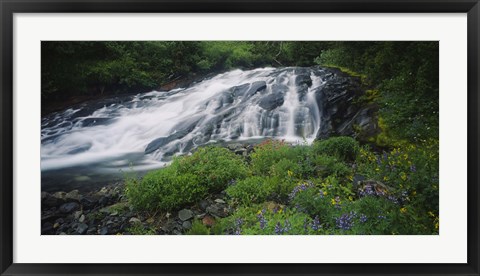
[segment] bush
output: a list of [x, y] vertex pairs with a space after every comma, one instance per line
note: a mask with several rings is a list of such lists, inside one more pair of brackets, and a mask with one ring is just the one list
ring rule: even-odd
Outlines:
[[355, 160], [357, 155], [359, 151], [359, 146], [358, 142], [354, 139], [346, 136], [340, 137], [334, 137], [324, 140], [316, 141], [313, 146], [315, 154], [324, 154], [337, 157], [341, 160], [351, 162]]
[[244, 162], [241, 158], [225, 148], [212, 146], [200, 148], [190, 156], [176, 158], [170, 166], [180, 174], [192, 174], [196, 176], [200, 184], [205, 187], [211, 192], [218, 192], [226, 188], [231, 181], [243, 179], [248, 175], [248, 170]]
[[270, 171], [272, 166], [282, 159], [293, 159], [288, 157], [294, 157], [290, 146], [282, 141], [271, 140], [267, 140], [262, 143], [256, 146], [254, 151], [251, 155], [251, 166], [253, 174], [262, 175], [268, 175]]
[[126, 194], [131, 204], [136, 208], [149, 211], [164, 210], [172, 210], [181, 208], [187, 204], [195, 202], [207, 194], [207, 188], [201, 184], [198, 177], [191, 173], [187, 173], [179, 174], [173, 166], [147, 173], [141, 180], [133, 179], [126, 180]]
[[151, 227], [146, 227], [140, 223], [135, 223], [137, 224], [132, 225], [126, 229], [126, 231], [133, 235], [155, 235], [156, 233], [155, 229]]
[[307, 215], [281, 205], [270, 203], [260, 205], [256, 205], [249, 207], [240, 208], [231, 216], [221, 220], [224, 231], [229, 234], [246, 235], [297, 235], [314, 234], [310, 227], [312, 221]]
[[208, 235], [210, 234], [210, 230], [207, 226], [203, 225], [201, 221], [199, 220], [194, 220], [192, 224], [192, 227], [185, 233], [188, 235]]
[[266, 201], [272, 193], [272, 187], [266, 178], [261, 177], [257, 176], [253, 176], [246, 179], [242, 180], [226, 189], [226, 193], [231, 197], [239, 202], [240, 204], [247, 205], [254, 203], [260, 203]]
[[324, 177], [332, 175], [341, 177], [349, 174], [351, 170], [347, 166], [346, 164], [334, 157], [329, 156], [327, 155], [321, 154], [314, 157], [315, 171], [316, 176]]
[[438, 140], [430, 140], [417, 145], [413, 144], [404, 144], [395, 148], [389, 152], [378, 154], [370, 151], [366, 148], [361, 148], [357, 163], [357, 174], [361, 174], [368, 178], [380, 181], [392, 188], [392, 196], [400, 200], [406, 211], [398, 218], [404, 221], [406, 225], [411, 225], [407, 228], [400, 228], [399, 232], [413, 231], [417, 233], [438, 233], [439, 183], [438, 173], [439, 171], [439, 163]]

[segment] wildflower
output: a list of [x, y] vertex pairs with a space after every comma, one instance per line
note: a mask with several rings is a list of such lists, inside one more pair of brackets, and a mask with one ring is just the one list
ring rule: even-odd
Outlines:
[[408, 210], [404, 207], [403, 206], [400, 210], [401, 213], [405, 214], [407, 211]]
[[388, 196], [388, 200], [389, 200], [395, 204], [399, 204], [399, 202], [398, 198], [392, 195], [390, 195]]
[[360, 219], [359, 219], [361, 223], [365, 223], [367, 220], [368, 219], [366, 215], [362, 214], [360, 215]]
[[407, 179], [407, 175], [403, 172], [401, 172], [400, 176], [403, 181], [405, 181]]
[[382, 215], [378, 215], [378, 219], [386, 219], [386, 216]]
[[259, 219], [260, 228], [263, 230], [266, 226], [267, 222], [264, 216], [265, 210], [264, 208], [262, 211], [257, 214], [257, 218]]
[[412, 172], [416, 172], [416, 166], [415, 165], [411, 165], [410, 167], [410, 171]]
[[235, 221], [235, 226], [237, 227], [241, 227], [243, 223], [243, 219], [239, 218], [238, 217]]
[[293, 200], [297, 194], [301, 191], [304, 191], [313, 186], [312, 185], [311, 183], [302, 183], [294, 188], [290, 194], [288, 195], [289, 199], [289, 200]]
[[316, 231], [321, 228], [320, 222], [318, 216], [315, 216], [315, 217], [311, 225], [312, 230]]
[[336, 219], [336, 224], [337, 228], [344, 230], [349, 230], [353, 227], [354, 221], [353, 223], [354, 213], [352, 212], [348, 213], [343, 214], [341, 217], [340, 217]]
[[274, 230], [276, 235], [279, 235], [283, 233], [283, 230], [281, 225], [280, 222], [277, 222], [276, 226], [275, 224], [275, 228]]
[[287, 218], [285, 221], [285, 227], [283, 228], [283, 232], [285, 233], [289, 231], [290, 229], [291, 231], [291, 224]]

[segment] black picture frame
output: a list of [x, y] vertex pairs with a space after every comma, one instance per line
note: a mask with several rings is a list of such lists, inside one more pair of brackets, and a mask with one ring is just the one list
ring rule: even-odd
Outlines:
[[[479, 188], [479, 108], [480, 104], [479, 99], [479, 21], [480, 5], [478, 0], [347, 0], [164, 0], [122, 0], [118, 1], [104, 0], [0, 0], [1, 24], [1, 101], [0, 174], [1, 178], [0, 195], [1, 212], [0, 221], [0, 275], [191, 275], [355, 275], [390, 275], [479, 275]], [[468, 264], [281, 264], [25, 264], [13, 263], [13, 164], [14, 158], [12, 149], [15, 142], [13, 133], [13, 13], [116, 13], [173, 12], [200, 13], [204, 12], [219, 13], [239, 12], [244, 13], [274, 12], [285, 13], [293, 12], [300, 13], [367, 13], [467, 13], [468, 21], [468, 213]]]

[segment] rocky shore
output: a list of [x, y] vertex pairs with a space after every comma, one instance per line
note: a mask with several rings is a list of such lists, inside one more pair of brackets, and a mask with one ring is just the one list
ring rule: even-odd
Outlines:
[[[125, 187], [123, 182], [116, 182], [90, 192], [82, 192], [78, 190], [67, 191], [60, 191], [53, 193], [41, 192], [41, 235], [135, 235], [139, 234], [170, 235], [183, 235], [192, 227], [193, 220], [198, 220], [208, 227], [212, 227], [217, 219], [226, 217], [233, 212], [233, 208], [229, 206], [225, 197], [225, 192], [211, 195], [191, 206], [171, 213], [149, 213], [136, 211], [128, 202], [125, 195]], [[224, 145], [236, 154], [246, 156], [253, 150], [253, 145], [237, 144]]]
[[41, 235], [129, 235], [133, 234], [178, 235], [185, 234], [192, 226], [192, 220], [201, 220], [203, 224], [209, 227], [214, 225], [216, 219], [225, 217], [232, 213], [232, 209], [227, 203], [224, 193], [212, 195], [192, 206], [172, 213], [148, 213], [135, 211], [128, 203], [124, 195], [124, 186], [122, 182], [103, 187], [96, 191], [83, 194], [76, 190], [68, 192], [59, 192], [53, 193], [42, 192], [42, 222]]

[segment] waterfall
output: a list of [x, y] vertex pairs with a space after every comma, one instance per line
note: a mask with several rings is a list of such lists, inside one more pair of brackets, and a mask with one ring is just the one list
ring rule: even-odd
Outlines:
[[282, 139], [291, 142], [310, 143], [314, 140], [321, 125], [321, 107], [318, 102], [318, 94], [325, 82], [322, 78], [321, 68], [263, 68], [245, 71], [239, 70], [230, 71], [202, 81], [185, 88], [180, 88], [169, 91], [154, 91], [121, 98], [114, 98], [83, 105], [50, 115], [42, 119], [41, 141], [41, 166], [44, 171], [90, 164], [95, 164], [99, 167], [114, 169], [129, 167], [143, 169], [161, 166], [174, 155], [187, 153], [196, 147], [207, 144], [220, 142], [243, 141], [268, 138]]

